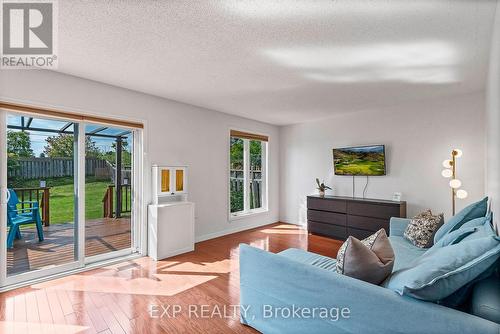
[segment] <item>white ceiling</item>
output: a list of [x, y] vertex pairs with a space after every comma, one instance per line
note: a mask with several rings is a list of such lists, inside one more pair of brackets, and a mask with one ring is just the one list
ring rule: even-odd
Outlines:
[[371, 0], [254, 0], [105, 1], [99, 0], [59, 0], [59, 72], [65, 73], [278, 125], [291, 124], [342, 113], [482, 90], [485, 86], [496, 0], [435, 0], [431, 1]]

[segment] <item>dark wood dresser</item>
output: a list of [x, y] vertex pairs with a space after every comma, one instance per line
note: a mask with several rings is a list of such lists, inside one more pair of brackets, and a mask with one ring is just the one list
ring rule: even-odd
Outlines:
[[363, 239], [372, 234], [381, 228], [384, 228], [389, 236], [389, 222], [391, 217], [406, 217], [406, 201], [397, 202], [388, 200], [367, 199], [350, 197], [330, 196], [320, 197], [316, 195], [307, 197], [307, 209], [308, 230], [310, 233], [322, 235], [337, 239], [344, 240], [351, 235], [359, 239]]

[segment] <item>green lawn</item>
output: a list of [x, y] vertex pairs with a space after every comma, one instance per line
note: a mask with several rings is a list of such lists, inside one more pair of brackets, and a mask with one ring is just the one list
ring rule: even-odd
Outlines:
[[[50, 223], [54, 224], [74, 221], [74, 188], [72, 184], [51, 187], [50, 192]], [[86, 190], [85, 205], [86, 219], [94, 219], [103, 217], [103, 211], [102, 200], [109, 184], [109, 182], [95, 181], [97, 182], [86, 183], [85, 192]]]

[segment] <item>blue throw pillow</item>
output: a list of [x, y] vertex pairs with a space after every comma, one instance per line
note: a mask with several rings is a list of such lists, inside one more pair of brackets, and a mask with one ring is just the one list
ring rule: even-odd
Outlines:
[[[428, 251], [434, 251], [439, 248], [458, 243], [471, 234], [478, 230], [477, 227], [484, 226], [487, 222], [491, 227], [491, 212], [484, 217], [473, 219], [464, 224], [458, 229], [454, 231], [447, 233], [432, 246]], [[485, 235], [483, 234], [482, 236], [491, 235], [495, 234], [488, 233]]]
[[[492, 217], [491, 212], [485, 217], [474, 219], [462, 225], [459, 229], [449, 233], [439, 240], [437, 244], [444, 243], [448, 240], [453, 239], [452, 243], [456, 243], [465, 240], [472, 240], [489, 236], [496, 236], [492, 224]], [[483, 279], [487, 278], [493, 274], [498, 265], [495, 263], [474, 279], [444, 299], [437, 302], [445, 306], [455, 308], [462, 308], [468, 297], [475, 283], [476, 283]], [[470, 233], [471, 229], [474, 232]]]
[[[482, 226], [488, 223], [489, 226], [491, 226], [491, 222], [492, 216], [490, 212], [484, 217], [477, 218], [469, 221], [465, 223], [457, 229], [446, 234], [435, 243], [429, 250], [434, 249], [445, 246], [458, 243], [469, 235], [476, 231], [478, 227]], [[492, 235], [490, 232], [485, 235]]]
[[473, 280], [469, 282], [464, 286], [447, 297], [437, 302], [438, 304], [453, 308], [460, 309], [464, 310], [464, 306], [467, 307], [466, 302], [470, 294], [472, 289], [476, 283], [484, 279], [488, 278], [494, 274], [499, 264], [500, 263], [494, 263], [487, 269]]
[[458, 243], [439, 248], [434, 251], [429, 251], [417, 258], [405, 269], [394, 272], [384, 286], [401, 294], [428, 301], [437, 301], [442, 300], [475, 279], [493, 265], [500, 257], [500, 239], [491, 228], [488, 223], [477, 228], [475, 232], [466, 237]]
[[461, 227], [465, 223], [473, 219], [483, 217], [487, 214], [487, 207], [488, 197], [486, 197], [478, 202], [471, 204], [463, 209], [458, 213], [454, 216], [449, 219], [446, 223], [439, 228], [435, 234], [434, 239], [434, 244], [447, 233], [455, 230]]
[[[466, 227], [462, 226], [461, 228], [452, 232], [450, 232], [445, 235], [434, 244], [429, 250], [430, 251], [435, 251], [436, 249], [455, 244], [459, 242], [469, 235], [473, 233], [477, 230], [477, 227], [472, 226], [468, 227]], [[482, 224], [484, 223], [483, 221]]]
[[473, 219], [465, 223], [456, 230], [463, 229], [465, 229], [471, 227], [478, 227], [486, 224], [487, 223], [491, 223], [492, 219], [492, 214], [490, 211], [486, 216], [478, 218]]
[[483, 238], [492, 236], [495, 237], [500, 240], [500, 237], [497, 237], [496, 233], [491, 221], [487, 221], [486, 223], [480, 226], [476, 227], [476, 232], [467, 236], [463, 237], [463, 241], [469, 241]]

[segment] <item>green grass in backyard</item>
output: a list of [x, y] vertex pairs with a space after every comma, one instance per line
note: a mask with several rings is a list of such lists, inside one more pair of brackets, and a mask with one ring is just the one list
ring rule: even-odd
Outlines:
[[[51, 187], [50, 192], [50, 220], [51, 224], [61, 223], [74, 221], [74, 188], [72, 183], [67, 185], [63, 185]], [[85, 188], [86, 194], [85, 205], [86, 219], [91, 219], [102, 218], [103, 213], [102, 200], [109, 184], [109, 182], [95, 182], [87, 183]]]

